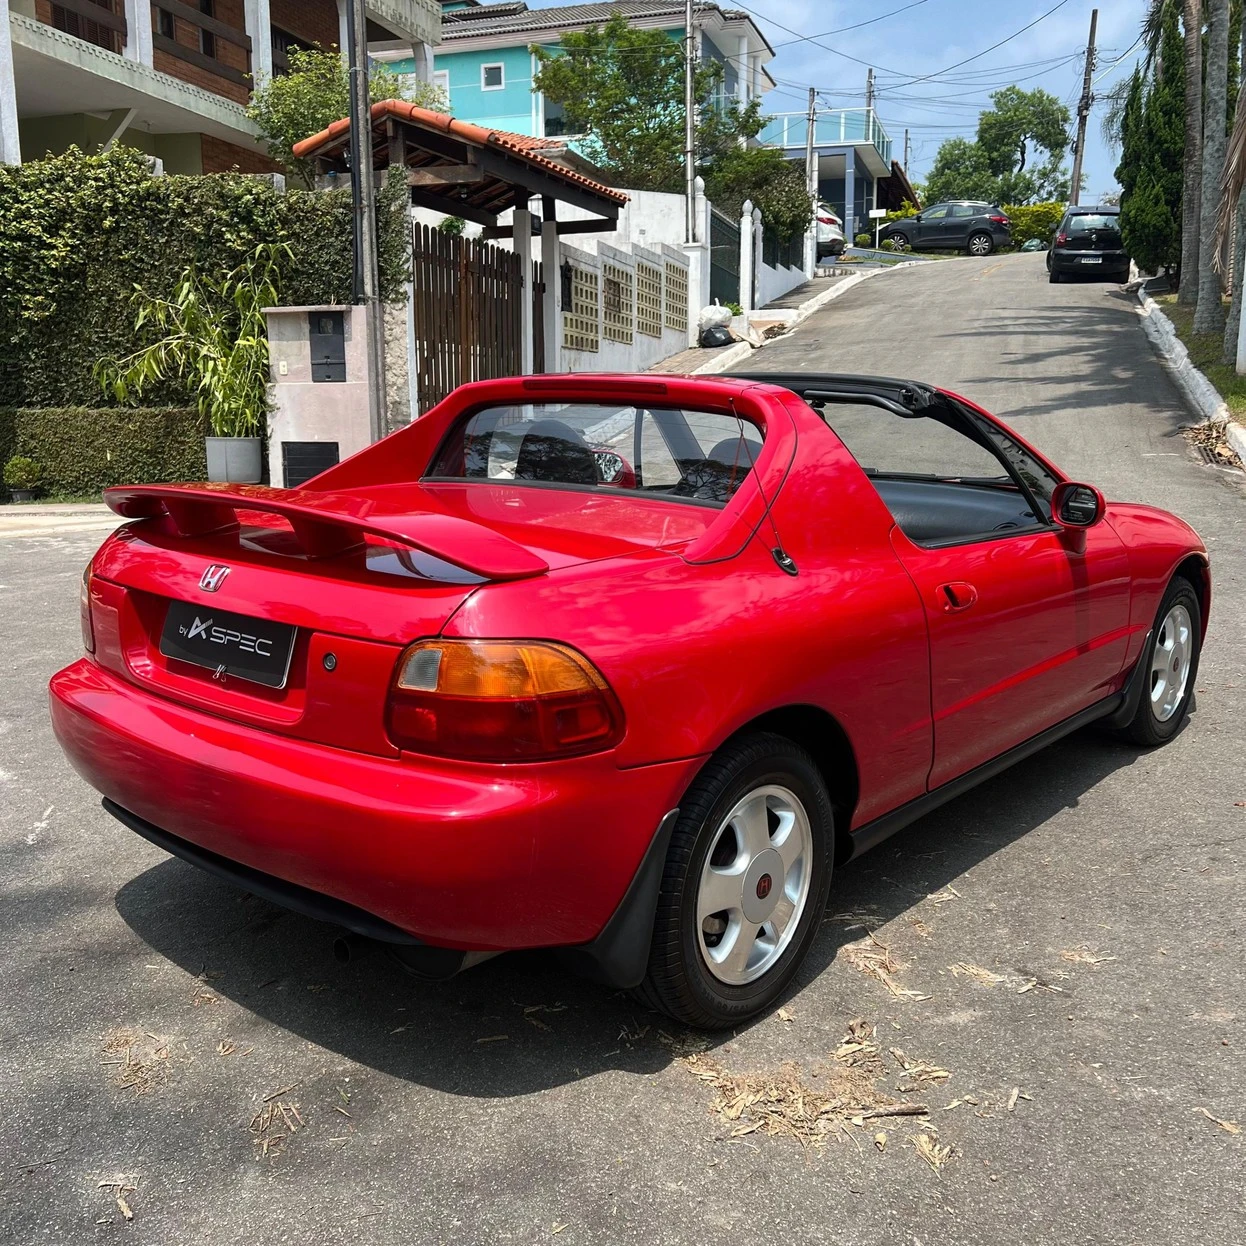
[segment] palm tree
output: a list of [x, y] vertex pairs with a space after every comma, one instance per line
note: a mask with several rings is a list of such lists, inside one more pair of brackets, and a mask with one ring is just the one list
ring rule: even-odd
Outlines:
[[1224, 243], [1225, 229], [1217, 230], [1217, 217], [1221, 215], [1221, 185], [1225, 171], [1227, 139], [1225, 122], [1227, 99], [1229, 12], [1230, 0], [1207, 0], [1208, 35], [1204, 106], [1198, 285], [1193, 328], [1198, 333], [1223, 333], [1225, 318], [1221, 295], [1221, 282], [1218, 243]]
[[1183, 0], [1182, 6], [1185, 97], [1185, 149], [1183, 159], [1181, 282], [1178, 293], [1178, 303], [1192, 307], [1197, 301], [1197, 279], [1199, 256], [1202, 174], [1201, 146], [1202, 134], [1202, 25], [1201, 0]]

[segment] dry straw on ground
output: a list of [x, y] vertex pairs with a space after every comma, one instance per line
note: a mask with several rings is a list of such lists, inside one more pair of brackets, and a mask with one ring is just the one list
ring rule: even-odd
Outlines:
[[841, 954], [848, 963], [882, 983], [895, 998], [923, 1001], [930, 999], [930, 995], [899, 985], [894, 976], [902, 967], [890, 953], [890, 948], [874, 936], [871, 931], [862, 941], [847, 945], [841, 949]]
[[167, 1040], [149, 1032], [127, 1027], [110, 1031], [104, 1040], [100, 1064], [113, 1070], [111, 1079], [114, 1085], [141, 1095], [149, 1091], [165, 1077], [170, 1056]]

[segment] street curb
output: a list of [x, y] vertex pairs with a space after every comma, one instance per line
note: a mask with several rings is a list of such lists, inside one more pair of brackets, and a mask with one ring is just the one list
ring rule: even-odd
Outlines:
[[[796, 310], [796, 315], [786, 324], [789, 331], [826, 305], [866, 280], [920, 265], [921, 261], [906, 261], [886, 268], [854, 273], [800, 305]], [[754, 348], [747, 342], [739, 342], [692, 371], [691, 375], [706, 375], [719, 373], [749, 357], [754, 351], [763, 349], [769, 343], [763, 342], [761, 346]]]
[[1215, 388], [1203, 373], [1192, 364], [1186, 347], [1177, 336], [1174, 326], [1158, 305], [1146, 292], [1143, 287], [1137, 293], [1144, 332], [1168, 369], [1187, 404], [1201, 422], [1231, 423], [1227, 406]]

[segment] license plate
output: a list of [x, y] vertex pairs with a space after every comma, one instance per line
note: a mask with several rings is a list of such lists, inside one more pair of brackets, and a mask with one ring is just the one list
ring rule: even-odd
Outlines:
[[1080, 263], [1090, 263], [1097, 264], [1102, 262], [1102, 256], [1085, 256], [1080, 258]]
[[212, 670], [215, 677], [223, 681], [231, 676], [276, 689], [285, 687], [292, 655], [296, 629], [292, 626], [181, 602], [170, 602], [161, 638], [160, 651], [163, 655]]

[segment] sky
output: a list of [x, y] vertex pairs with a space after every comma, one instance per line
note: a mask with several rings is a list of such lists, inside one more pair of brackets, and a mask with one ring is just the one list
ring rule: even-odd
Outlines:
[[[822, 108], [862, 106], [868, 66], [876, 70], [876, 109], [893, 142], [893, 156], [902, 157], [904, 129], [910, 130], [909, 176], [920, 181], [929, 170], [941, 141], [954, 136], [974, 137], [979, 112], [990, 107], [989, 92], [1014, 83], [1027, 90], [1040, 86], [1064, 102], [1075, 120], [1092, 8], [1099, 8], [1095, 89], [1100, 95], [1129, 74], [1136, 60], [1145, 0], [1024, 0], [1014, 4], [974, 0], [721, 0], [722, 6], [749, 12], [776, 51], [768, 69], [778, 85], [766, 96], [766, 113], [805, 111], [809, 85], [818, 89]], [[1086, 135], [1084, 203], [1116, 188], [1113, 172], [1119, 156], [1102, 140], [1100, 121], [1105, 104], [1093, 107]], [[531, 8], [544, 8], [567, 0], [527, 0]]]

